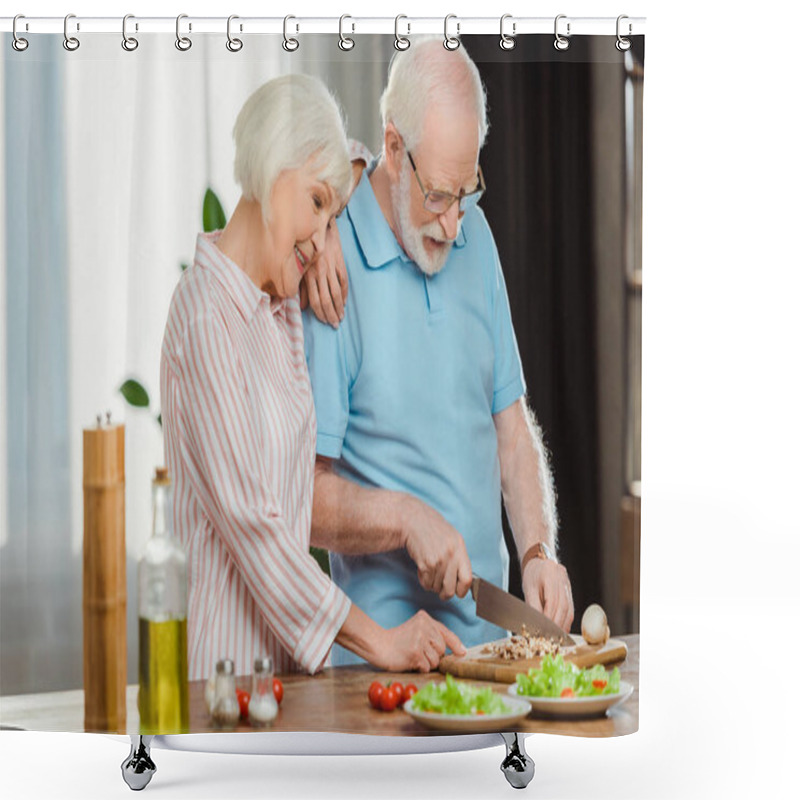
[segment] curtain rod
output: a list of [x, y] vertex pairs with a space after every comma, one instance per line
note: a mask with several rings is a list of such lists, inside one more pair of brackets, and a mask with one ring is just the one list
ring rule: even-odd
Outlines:
[[[293, 16], [287, 17], [290, 33], [314, 33], [343, 34], [375, 33], [408, 35], [419, 34], [445, 34], [445, 17], [358, 17], [346, 15], [342, 18]], [[564, 35], [615, 35], [628, 36], [645, 34], [645, 17], [599, 18], [559, 16], [555, 17], [516, 17], [504, 15], [502, 26], [506, 36], [533, 34], [553, 34], [556, 29]], [[449, 36], [501, 33], [501, 17], [462, 17], [448, 15], [447, 32]], [[70, 15], [68, 25], [70, 33], [122, 33], [123, 17], [85, 17]], [[286, 21], [283, 17], [235, 17], [231, 28], [238, 34], [284, 34]], [[65, 17], [18, 16], [16, 27], [17, 35], [30, 34], [65, 33]], [[228, 17], [197, 17], [181, 14], [180, 29], [182, 34], [227, 34]], [[176, 17], [134, 17], [128, 17], [127, 30], [131, 33], [176, 33]], [[14, 27], [14, 17], [1, 17], [0, 31], [11, 33]]]

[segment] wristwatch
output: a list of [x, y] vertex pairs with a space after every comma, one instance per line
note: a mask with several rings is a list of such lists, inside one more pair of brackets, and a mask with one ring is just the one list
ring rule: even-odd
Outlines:
[[529, 547], [522, 559], [520, 569], [520, 574], [524, 573], [525, 568], [530, 560], [537, 558], [550, 560], [559, 563], [551, 548], [545, 543], [540, 541]]

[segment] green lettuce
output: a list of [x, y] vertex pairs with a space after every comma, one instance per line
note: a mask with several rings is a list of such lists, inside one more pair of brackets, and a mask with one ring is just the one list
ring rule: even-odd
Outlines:
[[[527, 674], [516, 675], [517, 694], [538, 697], [560, 697], [565, 689], [572, 689], [575, 697], [584, 697], [618, 693], [620, 689], [620, 678], [618, 666], [609, 673], [601, 664], [585, 669], [578, 668], [573, 663], [564, 661], [561, 654], [555, 656], [544, 655], [540, 670], [530, 669]], [[595, 681], [606, 682], [604, 686], [594, 684]]]
[[412, 697], [412, 706], [416, 711], [466, 715], [483, 714], [503, 714], [511, 712], [509, 708], [491, 688], [478, 688], [455, 680], [452, 675], [447, 674], [444, 682], [429, 682]]

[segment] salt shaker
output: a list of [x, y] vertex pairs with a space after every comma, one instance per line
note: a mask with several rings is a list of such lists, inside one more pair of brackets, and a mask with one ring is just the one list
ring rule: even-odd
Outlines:
[[249, 706], [249, 717], [251, 724], [255, 727], [262, 727], [271, 723], [278, 714], [278, 705], [273, 693], [273, 663], [271, 657], [263, 657], [255, 660], [253, 676], [252, 689]]
[[240, 714], [240, 708], [236, 694], [234, 662], [230, 659], [223, 659], [217, 662], [216, 669], [215, 694], [212, 712], [212, 720], [216, 726], [225, 729], [232, 729], [237, 725]]

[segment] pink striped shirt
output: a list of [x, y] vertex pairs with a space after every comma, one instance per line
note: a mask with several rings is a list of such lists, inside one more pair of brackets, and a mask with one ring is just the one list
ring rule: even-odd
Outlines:
[[161, 395], [166, 461], [174, 482], [174, 530], [187, 552], [189, 579], [188, 639], [190, 680], [209, 677], [218, 658], [232, 657], [239, 673], [250, 673], [256, 656], [272, 655], [277, 671], [319, 671], [350, 609], [350, 601], [325, 575], [309, 552], [315, 453], [316, 420], [304, 352], [301, 312], [297, 298], [278, 300], [259, 290], [244, 272], [216, 248], [218, 232], [198, 237], [194, 266], [183, 273], [172, 299], [162, 348]]

